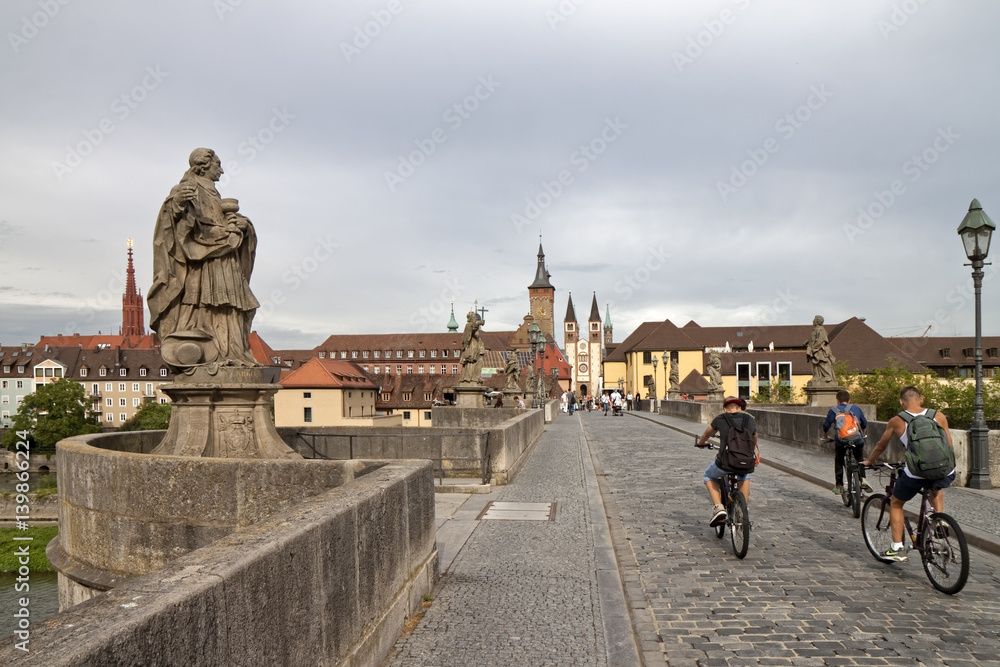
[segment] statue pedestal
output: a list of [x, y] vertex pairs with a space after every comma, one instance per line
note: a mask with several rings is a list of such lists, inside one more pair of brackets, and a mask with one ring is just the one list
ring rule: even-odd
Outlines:
[[836, 397], [837, 392], [843, 389], [843, 387], [835, 384], [825, 385], [814, 385], [807, 383], [804, 389], [807, 399], [807, 405], [814, 407], [832, 407], [838, 404]]
[[668, 400], [681, 400], [681, 392], [678, 390], [672, 390], [668, 392]]
[[709, 401], [722, 403], [725, 398], [725, 393], [722, 391], [710, 391], [707, 395], [707, 400]]
[[151, 453], [155, 455], [260, 459], [302, 459], [300, 455], [282, 441], [275, 428], [270, 412], [271, 398], [281, 387], [273, 382], [277, 375], [277, 369], [254, 367], [246, 368], [222, 367], [212, 374], [207, 367], [197, 367], [191, 374], [179, 376], [175, 382], [163, 386], [163, 390], [172, 400], [172, 413], [169, 428], [163, 440]]
[[486, 390], [485, 384], [471, 383], [466, 384], [460, 383], [454, 387], [454, 391], [456, 398], [456, 407], [463, 408], [481, 408], [485, 407], [483, 395]]

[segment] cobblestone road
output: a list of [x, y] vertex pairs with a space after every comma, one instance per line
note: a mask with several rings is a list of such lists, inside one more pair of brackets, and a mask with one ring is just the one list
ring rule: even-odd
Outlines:
[[618, 523], [622, 533], [616, 544], [645, 665], [932, 665], [1000, 665], [1000, 559], [972, 549], [969, 583], [958, 596], [945, 596], [931, 587], [917, 558], [907, 563], [884, 565], [873, 560], [863, 542], [859, 523], [832, 493], [763, 465], [753, 476], [750, 506], [753, 528], [749, 554], [742, 562], [734, 557], [728, 539], [718, 540], [707, 524], [710, 505], [700, 477], [715, 452], [694, 449], [691, 437], [636, 417], [613, 418], [596, 413], [581, 416], [605, 491], [613, 531]]
[[608, 664], [599, 596], [592, 522], [585, 477], [587, 447], [577, 421], [568, 417], [546, 426], [546, 432], [532, 450], [527, 461], [514, 483], [491, 495], [495, 500], [521, 502], [557, 502], [555, 521], [482, 521], [462, 548], [437, 591], [434, 601], [415, 630], [398, 641], [389, 664], [400, 667], [604, 666]]

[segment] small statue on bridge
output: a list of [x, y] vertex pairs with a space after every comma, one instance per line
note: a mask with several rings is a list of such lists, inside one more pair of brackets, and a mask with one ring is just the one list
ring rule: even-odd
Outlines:
[[709, 397], [720, 396], [724, 393], [721, 372], [721, 361], [718, 352], [714, 351], [710, 353], [707, 369], [709, 377]]
[[480, 334], [481, 320], [476, 312], [470, 311], [467, 316], [467, 323], [464, 330], [460, 360], [463, 366], [460, 383], [482, 384], [481, 372], [482, 366], [482, 358], [485, 353], [484, 346]]
[[836, 385], [836, 380], [833, 365], [836, 360], [833, 354], [824, 325], [824, 318], [817, 315], [813, 322], [814, 327], [810, 338], [806, 343], [806, 350], [807, 358], [812, 365], [813, 376], [809, 384]]
[[517, 358], [517, 354], [514, 350], [506, 354], [505, 373], [505, 383], [503, 389], [504, 393], [521, 393], [521, 388], [519, 385], [520, 370]]

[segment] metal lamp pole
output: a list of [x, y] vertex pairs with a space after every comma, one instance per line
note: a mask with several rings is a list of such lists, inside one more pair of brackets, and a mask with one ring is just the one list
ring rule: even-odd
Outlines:
[[665, 378], [664, 381], [664, 395], [663, 399], [664, 401], [668, 400], [668, 391], [670, 387], [668, 366], [669, 358], [670, 360], [668, 351], [663, 351], [662, 358]]
[[654, 355], [652, 358], [653, 371], [652, 380], [651, 410], [651, 411], [656, 413], [656, 401], [657, 397], [656, 384], [656, 373], [658, 358]]
[[[537, 323], [533, 322], [528, 328], [529, 344], [531, 348], [533, 360], [533, 366], [536, 378], [536, 386], [537, 388], [537, 374], [538, 370], [537, 361], [537, 350], [539, 337], [542, 333]], [[533, 395], [532, 400], [532, 408], [538, 408], [536, 388], [532, 388]]]
[[544, 351], [546, 340], [544, 333], [539, 332], [537, 347], [536, 393], [535, 394], [537, 403], [536, 407], [544, 407], [546, 397], [542, 396], [544, 384], [543, 378], [544, 370]]
[[993, 221], [986, 215], [977, 199], [973, 199], [970, 205], [969, 211], [958, 228], [958, 232], [962, 239], [967, 256], [971, 263], [975, 297], [975, 397], [973, 422], [970, 431], [970, 466], [968, 487], [987, 490], [992, 488], [989, 466], [989, 430], [985, 421], [982, 393], [982, 344], [981, 315], [981, 290], [984, 273], [983, 269], [988, 252], [991, 236], [995, 228]]

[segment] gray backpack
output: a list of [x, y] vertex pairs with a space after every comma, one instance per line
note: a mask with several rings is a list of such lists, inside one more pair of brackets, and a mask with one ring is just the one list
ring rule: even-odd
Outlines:
[[904, 410], [897, 414], [906, 422], [907, 443], [905, 453], [906, 466], [913, 474], [928, 480], [936, 480], [944, 478], [955, 469], [956, 461], [954, 450], [950, 445], [943, 428], [934, 419], [936, 411], [929, 408], [924, 415], [913, 415]]

